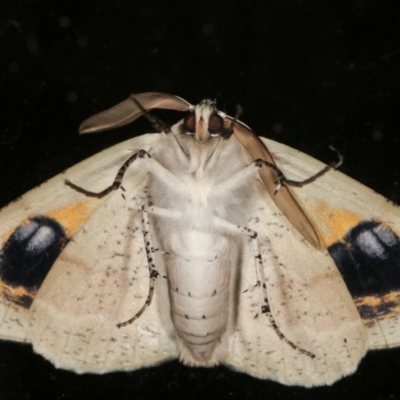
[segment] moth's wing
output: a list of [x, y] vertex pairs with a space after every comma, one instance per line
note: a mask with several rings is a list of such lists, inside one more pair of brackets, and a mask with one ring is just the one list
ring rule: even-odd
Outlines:
[[[375, 192], [338, 171], [331, 171], [313, 183], [293, 190], [300, 205], [306, 210], [324, 245], [329, 251], [344, 279], [367, 329], [370, 349], [400, 346], [400, 208]], [[290, 179], [303, 179], [321, 169], [324, 165], [318, 161], [294, 149], [272, 141], [264, 140], [273, 153], [278, 165]]]
[[364, 326], [345, 284], [332, 259], [326, 250], [318, 250], [311, 246], [291, 224], [279, 210], [271, 198], [267, 196], [259, 180], [249, 189], [249, 214], [247, 226], [256, 231], [264, 267], [265, 280], [271, 311], [277, 325], [286, 338], [302, 349], [315, 354], [313, 358], [292, 347], [280, 338], [273, 329], [266, 315], [261, 313], [260, 288], [256, 285], [257, 281], [255, 262], [257, 261], [248, 241], [244, 241], [238, 273], [238, 282], [234, 292], [236, 301], [231, 303], [231, 313], [236, 316], [229, 334], [229, 355], [226, 360], [226, 364], [257, 377], [275, 380], [288, 385], [314, 386], [330, 384], [344, 376], [353, 373], [368, 347]]
[[[145, 303], [150, 282], [142, 224], [141, 206], [148, 201], [146, 190], [147, 179], [143, 173], [134, 169], [127, 172], [123, 182], [125, 199], [120, 191], [111, 193], [65, 248], [48, 275], [31, 307], [28, 328], [35, 350], [50, 360], [58, 367], [74, 370], [79, 373], [90, 372], [102, 373], [117, 370], [130, 370], [154, 364], [178, 356], [178, 350], [169, 313], [169, 305], [166, 281], [160, 277], [157, 283], [152, 303], [134, 323], [119, 329], [116, 325], [133, 317]], [[164, 276], [163, 260], [155, 255], [157, 270]], [[108, 180], [104, 179], [101, 186]]]
[[[163, 109], [170, 109], [178, 111], [188, 111], [192, 105], [180, 97], [163, 93], [153, 92], [147, 92], [131, 96], [135, 98], [137, 103], [130, 98], [120, 103], [109, 109], [88, 118], [81, 124], [79, 129], [80, 133], [91, 133], [109, 130], [129, 124], [138, 118], [143, 114], [143, 109], [148, 110], [156, 108]], [[139, 107], [139, 103], [143, 108]]]
[[[38, 292], [50, 269], [67, 243], [72, 244], [79, 232], [84, 230], [85, 224], [93, 217], [106, 199], [88, 198], [66, 186], [63, 179], [68, 178], [73, 182], [94, 190], [103, 188], [111, 183], [123, 161], [138, 149], [150, 149], [158, 140], [158, 134], [151, 134], [132, 139], [108, 149], [77, 165], [29, 192], [0, 211], [0, 338], [25, 342], [32, 340], [27, 324], [32, 303], [37, 297], [42, 297]], [[41, 303], [47, 302], [42, 298]]]
[[[308, 217], [304, 211], [300, 206], [287, 187], [281, 187], [279, 191], [275, 193], [277, 186], [277, 175], [271, 168], [261, 168], [259, 171], [260, 178], [275, 202], [279, 208], [297, 230], [317, 249], [321, 248], [321, 243]], [[233, 124], [233, 135], [241, 144], [248, 153], [252, 160], [261, 159], [275, 165], [274, 159], [263, 141], [253, 133], [251, 129], [239, 121], [234, 120], [230, 117], [226, 116], [226, 125]]]

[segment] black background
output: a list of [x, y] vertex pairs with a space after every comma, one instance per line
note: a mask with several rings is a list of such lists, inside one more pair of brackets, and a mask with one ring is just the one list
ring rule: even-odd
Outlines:
[[[400, 204], [399, 131], [399, 110], [400, 34], [395, 2], [382, 0], [308, 1], [191, 1], [187, 2], [106, 0], [97, 2], [40, 0], [2, 0], [0, 7], [0, 58], [1, 88], [0, 137], [0, 207], [54, 175], [102, 149], [128, 138], [152, 130], [145, 120], [120, 130], [94, 136], [78, 137], [76, 128], [84, 118], [124, 100], [131, 92], [161, 91], [178, 95], [195, 104], [206, 97], [216, 98], [220, 109], [232, 114], [239, 102], [245, 110], [242, 120], [260, 134], [292, 146], [326, 162], [331, 161], [332, 156], [327, 149], [332, 138], [343, 143], [346, 159], [342, 171]], [[368, 353], [355, 374], [329, 387], [310, 389], [283, 386], [274, 382], [258, 380], [222, 367], [207, 369], [191, 369], [174, 362], [133, 372], [82, 376], [56, 369], [26, 345], [0, 341], [0, 399], [34, 399], [39, 398], [66, 399], [82, 397], [132, 399], [170, 398], [179, 399], [227, 398], [232, 399], [285, 398], [400, 399], [400, 349]], [[174, 113], [161, 113], [171, 124], [178, 119]]]

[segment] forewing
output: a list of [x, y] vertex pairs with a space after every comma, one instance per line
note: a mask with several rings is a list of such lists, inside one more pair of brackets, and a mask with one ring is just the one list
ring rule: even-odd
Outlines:
[[151, 92], [147, 92], [131, 96], [135, 98], [136, 102], [129, 98], [109, 109], [88, 118], [81, 124], [79, 129], [80, 133], [94, 133], [109, 130], [129, 124], [138, 118], [143, 114], [143, 110], [138, 106], [138, 102], [145, 110], [150, 110], [155, 108], [164, 109], [170, 109], [178, 111], [186, 111], [190, 109], [191, 105], [180, 97], [163, 93]]
[[[364, 327], [351, 297], [332, 259], [327, 252], [315, 249], [296, 231], [270, 198], [265, 196], [260, 182], [253, 186], [249, 198], [254, 200], [249, 206], [248, 227], [256, 231], [264, 266], [265, 282], [272, 314], [278, 327], [283, 334], [299, 348], [294, 349], [279, 337], [273, 329], [266, 315], [261, 313], [260, 287], [256, 285], [258, 277], [255, 272], [255, 257], [247, 241], [243, 244], [242, 262], [240, 266], [236, 300], [231, 303], [232, 313], [237, 315], [230, 338], [230, 350], [226, 363], [234, 368], [260, 378], [276, 380], [284, 384], [310, 386], [330, 384], [342, 377], [354, 372], [361, 358], [367, 349], [367, 342]], [[300, 348], [314, 354], [314, 358], [302, 353]]]
[[[370, 349], [400, 346], [400, 208], [375, 192], [338, 171], [331, 171], [313, 183], [293, 190], [300, 205], [306, 210], [324, 245], [328, 249], [344, 279], [367, 329]], [[273, 141], [265, 140], [279, 166], [290, 179], [303, 179], [324, 167], [322, 163], [298, 151]]]
[[[277, 175], [272, 169], [263, 167], [259, 170], [259, 174], [263, 183], [279, 208], [292, 224], [315, 248], [319, 249], [321, 246], [319, 239], [309, 219], [304, 211], [300, 206], [287, 187], [281, 187], [279, 191], [275, 193], [277, 186]], [[239, 141], [250, 156], [252, 160], [261, 159], [270, 163], [276, 165], [274, 160], [264, 142], [257, 136], [245, 125], [238, 121], [229, 120], [233, 125], [233, 135]]]

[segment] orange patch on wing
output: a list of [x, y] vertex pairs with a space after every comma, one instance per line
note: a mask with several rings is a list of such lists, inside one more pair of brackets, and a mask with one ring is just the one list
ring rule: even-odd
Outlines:
[[[21, 306], [22, 308], [26, 308], [22, 304], [22, 299], [28, 298], [30, 303], [34, 300], [36, 293], [28, 290], [23, 286], [13, 287], [6, 285], [0, 281], [0, 293], [4, 299], [8, 300], [16, 306]], [[26, 299], [23, 301], [26, 302]]]
[[361, 297], [356, 299], [355, 302], [357, 306], [366, 306], [375, 308], [380, 306], [383, 304], [395, 301], [397, 302], [397, 297], [392, 293], [390, 293], [386, 295], [381, 297], [372, 295], [370, 296]]
[[362, 315], [364, 323], [371, 324], [375, 323], [375, 317], [390, 319], [398, 316], [400, 307], [399, 302], [399, 291], [393, 291], [382, 296], [374, 296], [374, 295], [355, 298], [354, 300], [356, 307], [361, 310], [365, 308], [369, 309], [374, 311], [374, 314], [370, 312], [371, 315]]
[[80, 202], [70, 205], [56, 209], [47, 213], [47, 216], [54, 219], [62, 225], [66, 231], [67, 236], [70, 237], [75, 234], [77, 230], [81, 227], [92, 214], [96, 202], [92, 199], [88, 198]]
[[[80, 227], [92, 214], [96, 206], [96, 199], [88, 198], [80, 202], [53, 210], [45, 214], [43, 214], [55, 220], [63, 226], [68, 237], [72, 237]], [[1, 237], [0, 243], [6, 243], [18, 227], [30, 222], [30, 219], [40, 215], [41, 214], [32, 215], [20, 222], [18, 226], [12, 228], [5, 232]]]
[[353, 228], [364, 219], [361, 215], [350, 212], [344, 209], [337, 209], [330, 207], [324, 203], [320, 203], [313, 211], [309, 218], [311, 219], [324, 246], [327, 247], [340, 240], [346, 235], [349, 230]]

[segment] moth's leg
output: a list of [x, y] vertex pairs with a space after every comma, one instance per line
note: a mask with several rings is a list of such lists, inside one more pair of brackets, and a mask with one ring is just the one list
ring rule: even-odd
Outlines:
[[287, 338], [278, 327], [271, 310], [268, 298], [268, 294], [265, 276], [264, 273], [263, 262], [257, 237], [257, 232], [251, 229], [233, 224], [221, 218], [214, 216], [212, 222], [212, 226], [215, 227], [225, 233], [232, 234], [236, 236], [245, 236], [249, 238], [251, 246], [253, 250], [256, 263], [256, 271], [258, 279], [257, 286], [260, 286], [261, 313], [266, 315], [269, 320], [272, 327], [279, 338], [291, 347], [299, 352], [312, 358], [315, 358], [314, 354], [298, 346]]
[[[142, 225], [146, 254], [149, 270], [150, 281], [149, 282], [149, 291], [145, 302], [141, 308], [133, 317], [126, 321], [117, 324], [118, 329], [119, 328], [126, 326], [132, 323], [141, 316], [146, 309], [150, 306], [154, 294], [155, 282], [158, 276], [160, 275], [155, 266], [152, 254], [161, 250], [152, 248], [150, 229], [149, 228], [148, 213], [164, 218], [177, 219], [182, 218], [182, 212], [165, 209], [151, 205], [142, 205]], [[169, 253], [161, 251], [165, 254], [169, 254]]]
[[260, 159], [255, 160], [254, 163], [250, 164], [229, 177], [229, 178], [215, 185], [211, 194], [213, 196], [218, 197], [227, 191], [231, 191], [236, 189], [253, 176], [256, 170], [265, 167], [273, 170], [277, 176], [277, 186], [275, 193], [279, 190], [282, 185], [295, 186], [300, 187], [312, 182], [332, 169], [336, 169], [342, 164], [343, 160], [342, 155], [338, 153], [339, 156], [339, 160], [336, 164], [327, 166], [312, 176], [302, 181], [295, 181], [287, 179], [276, 165], [264, 160]]
[[274, 164], [264, 160], [260, 159], [255, 160], [255, 163], [259, 168], [264, 167], [271, 169], [276, 173], [277, 177], [277, 187], [275, 193], [279, 190], [282, 185], [300, 187], [313, 182], [331, 170], [339, 168], [343, 161], [343, 155], [336, 150], [336, 149], [332, 147], [330, 148], [337, 153], [339, 160], [335, 163], [328, 165], [310, 177], [301, 181], [297, 181], [291, 180], [286, 178], [280, 169]]
[[142, 159], [144, 163], [149, 163], [148, 165], [144, 164], [144, 168], [146, 168], [171, 189], [181, 196], [187, 197], [187, 191], [186, 187], [182, 181], [164, 167], [157, 161], [151, 158], [150, 154], [144, 150], [139, 150], [126, 160], [120, 168], [112, 184], [105, 189], [99, 192], [92, 192], [76, 185], [68, 180], [65, 180], [65, 184], [77, 191], [89, 197], [101, 198], [107, 195], [111, 192], [121, 187], [122, 181], [125, 174], [130, 165], [137, 159]]
[[149, 291], [145, 302], [141, 308], [133, 317], [126, 321], [117, 324], [117, 327], [120, 328], [128, 325], [132, 323], [139, 318], [151, 303], [153, 298], [156, 278], [160, 275], [155, 266], [152, 254], [159, 250], [153, 248], [151, 242], [151, 236], [149, 228], [148, 214], [144, 205], [142, 208], [142, 225], [143, 233], [145, 244], [145, 248], [147, 260], [149, 271]]
[[68, 180], [65, 180], [65, 184], [75, 190], [89, 197], [101, 198], [105, 196], [111, 192], [118, 189], [121, 185], [124, 175], [129, 167], [135, 160], [139, 158], [150, 157], [150, 155], [144, 150], [139, 150], [126, 160], [120, 168], [112, 184], [101, 192], [92, 192], [78, 186]]

